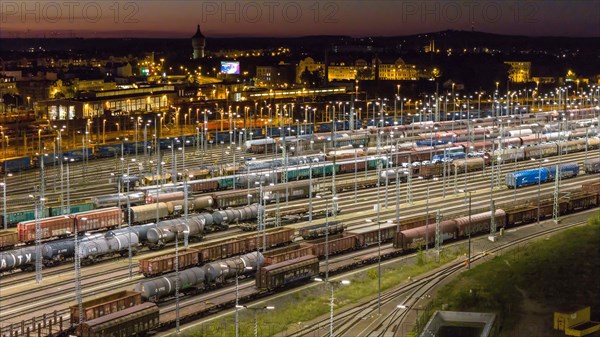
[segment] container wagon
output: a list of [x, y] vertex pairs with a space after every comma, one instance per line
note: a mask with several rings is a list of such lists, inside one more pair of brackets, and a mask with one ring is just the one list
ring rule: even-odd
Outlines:
[[584, 169], [586, 174], [596, 173], [600, 173], [600, 157], [596, 157], [598, 158], [591, 158], [584, 161]]

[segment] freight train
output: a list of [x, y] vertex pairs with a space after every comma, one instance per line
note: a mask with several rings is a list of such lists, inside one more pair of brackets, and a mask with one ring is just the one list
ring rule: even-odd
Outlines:
[[[97, 232], [93, 233], [87, 233], [79, 237], [81, 245], [82, 261], [93, 263], [97, 260], [114, 255], [128, 253], [130, 237], [134, 252], [140, 244], [153, 248], [161, 246], [165, 243], [173, 241], [177, 232], [180, 239], [184, 236], [184, 231], [188, 231], [187, 235], [193, 239], [202, 237], [203, 232], [237, 221], [244, 221], [257, 218], [259, 205], [252, 205], [238, 209], [234, 209], [201, 214], [185, 219], [172, 220], [142, 225], [110, 230], [104, 233]], [[0, 273], [16, 269], [27, 270], [33, 269], [36, 259], [36, 246], [31, 246], [24, 247], [0, 252]], [[75, 243], [73, 238], [67, 238], [42, 243], [41, 249], [43, 264], [47, 266], [51, 266], [74, 257]], [[54, 230], [67, 234], [68, 230], [72, 230], [70, 222], [61, 223]], [[74, 217], [81, 222], [75, 222], [88, 227], [94, 223], [93, 218], [80, 217]]]
[[[375, 226], [347, 231], [342, 235], [331, 239], [327, 242], [329, 254], [335, 254], [350, 251], [378, 243], [381, 236], [381, 242], [392, 241], [395, 249], [387, 256], [393, 256], [413, 251], [427, 245], [435, 244], [436, 232], [435, 220], [429, 218], [429, 227], [422, 223], [418, 226], [405, 226], [392, 223], [383, 225], [379, 228]], [[256, 277], [256, 286], [261, 291], [272, 291], [319, 275], [319, 265], [318, 258], [324, 255], [324, 243], [322, 239], [316, 244], [307, 242], [311, 249], [305, 250], [298, 250], [281, 254], [290, 259], [284, 257], [262, 267]], [[507, 205], [497, 209], [494, 214], [495, 225], [498, 229], [516, 226], [536, 221], [537, 218], [546, 219], [553, 216], [553, 198], [544, 198], [539, 201], [538, 209], [538, 201], [524, 202], [512, 205]], [[475, 213], [470, 216], [462, 216], [442, 221], [440, 225], [440, 235], [443, 240], [454, 240], [464, 238], [470, 235], [489, 233], [492, 213], [488, 211]], [[573, 192], [567, 198], [562, 198], [559, 207], [559, 214], [563, 215], [587, 209], [598, 207], [600, 203], [600, 184], [595, 181], [582, 185], [582, 192]]]
[[248, 275], [255, 272], [258, 267], [264, 263], [264, 256], [259, 252], [253, 252], [241, 256], [206, 264], [202, 267], [193, 267], [179, 272], [179, 276], [173, 273], [150, 280], [142, 281], [136, 285], [135, 290], [141, 293], [144, 300], [155, 302], [161, 301], [174, 295], [176, 278], [179, 277], [180, 282], [179, 287], [180, 292], [184, 293], [196, 292], [203, 289], [207, 289], [224, 283], [228, 280], [235, 277]]
[[566, 164], [551, 165], [544, 167], [508, 173], [505, 178], [506, 186], [510, 188], [517, 188], [525, 186], [543, 183], [556, 180], [556, 178], [563, 179], [575, 177], [579, 174], [579, 165], [576, 163], [564, 163]]

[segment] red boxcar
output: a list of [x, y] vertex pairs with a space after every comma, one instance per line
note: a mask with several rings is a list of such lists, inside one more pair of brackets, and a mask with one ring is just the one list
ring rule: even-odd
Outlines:
[[[48, 218], [40, 219], [41, 239], [45, 239], [57, 237], [65, 237], [74, 232], [74, 219], [68, 216], [57, 216]], [[34, 220], [19, 223], [17, 226], [18, 237], [20, 242], [32, 242], [36, 240], [36, 221]]]
[[81, 232], [104, 229], [108, 229], [118, 227], [121, 223], [121, 218], [122, 214], [121, 209], [115, 207], [107, 208], [73, 214], [71, 217], [75, 220], [78, 227], [78, 231]]

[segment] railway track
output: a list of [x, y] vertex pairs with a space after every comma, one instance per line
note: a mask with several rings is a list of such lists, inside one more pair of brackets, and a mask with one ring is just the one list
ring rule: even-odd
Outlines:
[[[446, 266], [441, 269], [423, 277], [414, 280], [409, 284], [385, 293], [385, 297], [382, 293], [381, 304], [397, 302], [399, 298], [407, 298], [407, 301], [402, 304], [408, 307], [412, 307], [420, 298], [429, 299], [425, 295], [442, 282], [456, 273], [464, 270], [464, 263], [460, 261]], [[334, 332], [333, 336], [346, 336], [351, 330], [363, 317], [375, 315], [378, 309], [378, 299], [373, 299], [362, 305], [336, 316], [337, 325], [338, 327]], [[409, 310], [395, 310], [390, 313], [379, 320], [362, 331], [359, 335], [379, 336], [383, 337], [397, 334], [397, 329], [409, 314]], [[550, 234], [579, 226], [585, 224], [585, 220], [574, 223], [544, 230], [512, 241], [501, 244], [486, 251], [477, 253], [471, 256], [471, 263], [487, 258], [489, 255], [535, 239], [546, 236]], [[300, 334], [294, 334], [290, 336], [306, 336], [307, 331]]]
[[[341, 209], [351, 209], [355, 212], [369, 213], [373, 219], [373, 201], [377, 194], [375, 189], [361, 191], [359, 200], [353, 199], [354, 191], [339, 192], [340, 203]], [[468, 174], [467, 179], [470, 188], [481, 188], [482, 193], [475, 193], [473, 208], [482, 207], [487, 207], [489, 195], [489, 170], [487, 175], [483, 175], [479, 172]], [[401, 214], [402, 218], [426, 212], [423, 201], [426, 197], [426, 183], [421, 181], [415, 181], [413, 188], [414, 205], [402, 205], [401, 209], [410, 207], [410, 211], [402, 209]], [[464, 198], [460, 195], [444, 199], [444, 207], [442, 211], [454, 209], [460, 206], [464, 208]], [[352, 216], [344, 217], [343, 220], [349, 224], [350, 229], [365, 226], [365, 214], [356, 214]], [[568, 189], [577, 186], [582, 182], [596, 177], [583, 176], [563, 181], [563, 188]], [[525, 197], [534, 198], [537, 194], [537, 185], [519, 189], [519, 198]], [[495, 200], [499, 203], [503, 200], [510, 202], [512, 190], [502, 189], [495, 192]], [[383, 209], [380, 215], [382, 220], [395, 219], [395, 206], [388, 209]], [[306, 199], [289, 202], [288, 207], [280, 202], [281, 209], [296, 207], [300, 204], [306, 205]], [[441, 201], [441, 191], [434, 189], [430, 194], [430, 201]], [[313, 199], [313, 208], [318, 209], [325, 209], [325, 201], [321, 199]], [[103, 290], [99, 290], [93, 294], [99, 294], [103, 291], [112, 291], [117, 290], [104, 284]], [[542, 194], [553, 188], [552, 184], [542, 185]], [[124, 269], [116, 269], [113, 266], [112, 271], [124, 271], [121, 277], [125, 277]], [[314, 220], [313, 223], [324, 222], [324, 219]], [[40, 310], [27, 312], [31, 316]], [[568, 160], [578, 159], [577, 154]], [[379, 197], [383, 197], [383, 193], [381, 188]], [[268, 205], [271, 210], [276, 205]], [[391, 200], [390, 206], [396, 205]], [[301, 223], [293, 226], [300, 227]], [[431, 207], [430, 212], [433, 212], [433, 207]], [[486, 199], [480, 199], [486, 195]], [[453, 199], [452, 203], [447, 199]], [[394, 199], [393, 195], [389, 198]]]

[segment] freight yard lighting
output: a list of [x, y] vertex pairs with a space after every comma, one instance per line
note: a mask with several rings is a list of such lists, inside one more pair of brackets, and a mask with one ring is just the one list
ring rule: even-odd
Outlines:
[[175, 250], [176, 248], [175, 255], [175, 271], [176, 275], [175, 282], [175, 288], [176, 310], [176, 333], [179, 334], [180, 330], [179, 307], [179, 266], [179, 248], [178, 244], [179, 238], [179, 234], [182, 233], [186, 236], [189, 234], [189, 230], [181, 230], [177, 228], [175, 229], [168, 228], [164, 230], [171, 232], [175, 234]]
[[[239, 309], [245, 307], [239, 305], [239, 271], [237, 267], [235, 270], [235, 279], [236, 285], [235, 283], [236, 290], [236, 294], [235, 315], [235, 333], [236, 337], [239, 337]], [[252, 266], [247, 266], [243, 269], [248, 270], [252, 270]]]
[[[325, 274], [325, 279], [328, 280], [329, 272], [329, 265], [328, 261], [329, 255], [328, 243], [329, 229], [329, 220], [328, 216], [329, 210], [329, 199], [325, 199], [326, 204], [325, 211], [326, 220], [325, 241], [325, 269], [326, 267]], [[332, 203], [339, 199], [339, 198], [335, 196], [331, 198], [332, 202]], [[322, 196], [317, 194], [316, 198], [322, 198]]]
[[[471, 255], [471, 230], [470, 226], [471, 222], [471, 214], [472, 198], [471, 191], [463, 190], [459, 190], [460, 193], [468, 193], [469, 203], [468, 213], [469, 221], [468, 243], [468, 250], [467, 265], [467, 269], [470, 269]], [[493, 214], [492, 217], [494, 216]]]
[[[538, 206], [537, 213], [537, 224], [539, 227], [540, 223], [540, 203], [541, 183], [541, 165], [542, 161], [544, 162], [548, 162], [548, 159], [543, 159], [543, 161], [542, 158], [537, 159], [533, 158], [530, 160], [539, 162], [538, 163], [538, 181], [537, 202]], [[556, 175], [560, 174], [557, 170]], [[515, 189], [516, 191], [516, 187], [515, 185]]]
[[[241, 309], [244, 308], [250, 310], [252, 310], [254, 315], [254, 337], [258, 337], [258, 324], [257, 315], [258, 311], [269, 310], [273, 310], [276, 308], [273, 306], [253, 307], [245, 306], [247, 305], [236, 305], [236, 311], [237, 313], [237, 309]], [[236, 334], [237, 332], [237, 324], [236, 326]]]
[[8, 221], [7, 216], [7, 203], [6, 192], [7, 188], [6, 177], [10, 177], [13, 175], [10, 173], [8, 173], [4, 175], [3, 181], [4, 182], [0, 183], [3, 187], [3, 217], [4, 223], [3, 221], [4, 226], [4, 230], [7, 230], [7, 225]]
[[330, 317], [329, 336], [334, 336], [333, 333], [333, 326], [334, 320], [333, 316], [334, 302], [334, 286], [339, 284], [340, 285], [348, 285], [351, 283], [349, 280], [331, 281], [324, 279], [326, 280], [319, 278], [314, 278], [314, 281], [319, 282], [323, 282], [329, 285], [330, 287]]

